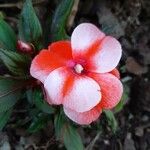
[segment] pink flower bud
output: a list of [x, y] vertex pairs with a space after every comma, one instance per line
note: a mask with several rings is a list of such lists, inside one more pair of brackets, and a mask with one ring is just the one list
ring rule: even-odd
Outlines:
[[22, 53], [33, 54], [34, 52], [34, 46], [30, 43], [26, 43], [20, 40], [18, 40], [17, 43], [17, 50]]

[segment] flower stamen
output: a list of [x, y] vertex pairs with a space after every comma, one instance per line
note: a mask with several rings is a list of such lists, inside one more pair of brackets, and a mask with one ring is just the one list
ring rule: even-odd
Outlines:
[[75, 72], [79, 74], [81, 74], [84, 69], [82, 66], [83, 65], [77, 64], [76, 64], [74, 68]]

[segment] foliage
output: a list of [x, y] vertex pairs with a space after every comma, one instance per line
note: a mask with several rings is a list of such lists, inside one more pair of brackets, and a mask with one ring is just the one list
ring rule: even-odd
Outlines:
[[12, 109], [17, 102], [21, 97], [21, 92], [22, 88], [25, 83], [25, 81], [16, 80], [8, 78], [0, 77], [0, 129], [2, 130], [5, 125], [9, 119], [10, 115], [11, 115]]
[[84, 149], [81, 138], [76, 129], [67, 121], [66, 120], [66, 119], [62, 111], [60, 113], [55, 116], [55, 122], [54, 120], [55, 129], [56, 137], [59, 139], [63, 140], [64, 143], [66, 148], [68, 149], [66, 150], [82, 150]]
[[54, 109], [48, 104], [45, 102], [42, 96], [42, 93], [38, 90], [36, 91], [34, 91], [33, 94], [33, 102], [38, 109], [45, 113], [50, 114], [54, 113]]
[[42, 33], [42, 29], [38, 18], [37, 17], [37, 16], [33, 7], [32, 4], [31, 0], [26, 0], [23, 6], [23, 8], [20, 16], [19, 25], [19, 36], [21, 40], [35, 44], [36, 48], [39, 46], [39, 42], [41, 41]]
[[30, 61], [30, 57], [27, 56], [22, 54], [19, 54], [15, 52], [7, 50], [1, 49], [0, 50], [0, 58], [5, 65], [9, 70], [11, 72], [15, 75], [22, 76], [22, 75], [25, 76], [27, 74], [29, 66]]
[[25, 83], [25, 81], [16, 80], [7, 78], [0, 77], [0, 113], [3, 112], [7, 111], [8, 110], [13, 107], [20, 98], [21, 96], [21, 92], [22, 88]]
[[11, 108], [10, 110], [3, 112], [0, 113], [0, 130], [2, 130], [10, 118], [12, 112]]
[[31, 123], [28, 129], [28, 132], [33, 133], [38, 131], [45, 127], [49, 120], [50, 120], [50, 116], [47, 115], [42, 113], [38, 113], [38, 115], [34, 115], [32, 119]]
[[15, 51], [16, 49], [16, 37], [15, 33], [11, 27], [1, 18], [0, 19], [0, 48], [2, 48]]
[[63, 39], [67, 39], [68, 37], [66, 33], [65, 27], [67, 20], [68, 17], [71, 11], [72, 5], [73, 7], [74, 0], [62, 0], [60, 4], [58, 6], [54, 14], [51, 27], [51, 33], [53, 41], [61, 40]]
[[118, 125], [118, 124], [112, 111], [108, 110], [104, 110], [104, 112], [108, 122], [108, 124], [112, 130], [114, 134], [116, 132]]

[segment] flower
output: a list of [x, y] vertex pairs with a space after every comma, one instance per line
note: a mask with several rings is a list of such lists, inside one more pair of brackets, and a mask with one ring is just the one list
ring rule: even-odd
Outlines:
[[64, 109], [65, 114], [73, 121], [79, 124], [89, 124], [94, 121], [98, 119], [103, 109], [110, 109], [114, 107], [119, 101], [122, 95], [123, 89], [122, 85], [119, 79], [119, 72], [115, 69], [121, 57], [122, 51], [120, 43], [114, 38], [106, 35], [95, 26], [89, 23], [82, 23], [76, 27], [72, 34], [71, 41], [60, 41], [52, 43], [47, 49], [43, 49], [33, 60], [31, 65], [30, 72], [33, 77], [41, 81], [44, 85], [45, 90], [47, 95], [47, 100], [49, 104], [53, 104], [58, 105], [62, 104]]

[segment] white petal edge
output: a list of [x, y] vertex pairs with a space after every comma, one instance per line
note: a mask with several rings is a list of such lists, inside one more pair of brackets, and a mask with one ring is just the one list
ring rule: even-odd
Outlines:
[[93, 63], [95, 67], [91, 68], [91, 70], [89, 70], [95, 72], [100, 73], [104, 73], [112, 71], [118, 64], [121, 58], [122, 53], [122, 49], [120, 44], [119, 41], [112, 37], [108, 36], [103, 39], [101, 44], [100, 45], [100, 50], [98, 50], [98, 51], [95, 55], [90, 58], [92, 65]]
[[77, 123], [77, 124], [84, 125], [88, 125], [94, 121], [98, 119], [102, 111], [101, 109], [99, 110], [96, 108], [94, 108], [88, 111], [82, 113], [76, 112], [68, 108], [65, 108], [64, 106], [64, 111], [65, 113], [68, 117], [69, 118], [73, 121]]
[[98, 40], [100, 40], [105, 37], [105, 34], [99, 30], [96, 26], [90, 23], [83, 23], [79, 25], [74, 29], [74, 30], [71, 37], [71, 43], [73, 54], [73, 56], [78, 55], [78, 54], [83, 52], [84, 53], [87, 49], [88, 48], [94, 43]]
[[63, 86], [67, 77], [67, 72], [65, 71], [65, 67], [61, 67], [57, 69], [56, 69], [50, 73], [44, 83], [44, 87], [48, 98], [47, 101], [51, 101], [48, 103], [52, 104], [50, 103], [57, 105], [62, 104], [63, 98], [62, 92]]

